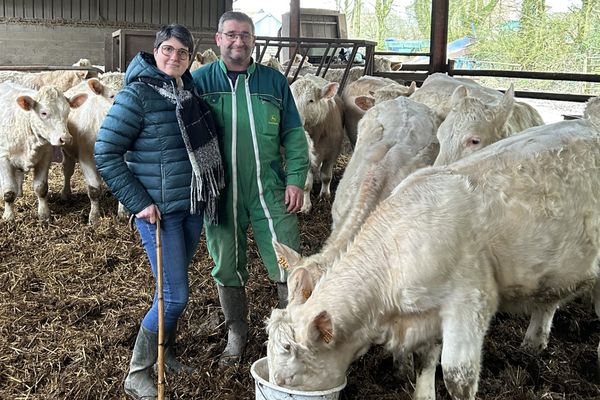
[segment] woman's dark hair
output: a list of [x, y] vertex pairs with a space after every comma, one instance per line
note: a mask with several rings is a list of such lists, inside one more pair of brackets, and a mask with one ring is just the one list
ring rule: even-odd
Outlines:
[[191, 33], [185, 26], [178, 24], [169, 24], [171, 25], [164, 26], [158, 31], [157, 31], [154, 44], [154, 48], [158, 48], [163, 42], [172, 38], [175, 38], [180, 41], [183, 45], [187, 47], [191, 55], [193, 51], [194, 45], [194, 41], [193, 37]]

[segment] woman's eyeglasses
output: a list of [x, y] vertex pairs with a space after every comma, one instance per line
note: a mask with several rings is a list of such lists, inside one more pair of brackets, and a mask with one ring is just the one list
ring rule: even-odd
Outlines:
[[233, 32], [222, 32], [222, 36], [223, 34], [228, 40], [233, 41], [239, 38], [244, 42], [246, 42], [250, 41], [253, 37], [253, 35], [247, 32], [239, 32], [241, 33]]
[[181, 60], [189, 59], [190, 53], [187, 49], [182, 48], [176, 49], [172, 46], [168, 45], [161, 45], [160, 48], [163, 55], [169, 57], [176, 51], [177, 55], [177, 57]]

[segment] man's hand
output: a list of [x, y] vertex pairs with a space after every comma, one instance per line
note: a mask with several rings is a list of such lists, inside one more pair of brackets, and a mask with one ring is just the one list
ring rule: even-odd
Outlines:
[[149, 223], [151, 224], [155, 224], [157, 219], [160, 219], [161, 217], [160, 211], [156, 205], [152, 204], [151, 205], [147, 207], [143, 210], [140, 212], [136, 214], [136, 218], [145, 220]]
[[303, 199], [304, 195], [303, 190], [293, 185], [287, 185], [285, 192], [285, 203], [287, 206], [287, 211], [290, 213], [297, 213], [302, 208], [303, 204]]

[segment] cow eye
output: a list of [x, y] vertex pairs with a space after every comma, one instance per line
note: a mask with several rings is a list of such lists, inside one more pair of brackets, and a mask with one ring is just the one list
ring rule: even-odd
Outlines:
[[283, 346], [283, 347], [285, 351], [289, 352], [291, 348], [291, 345], [288, 343]]
[[474, 146], [474, 145], [478, 145], [482, 142], [481, 141], [478, 137], [474, 137], [469, 139], [469, 145]]
[[314, 103], [314, 101], [315, 100], [311, 99], [310, 98], [309, 103]]
[[48, 117], [48, 113], [45, 111], [41, 111], [40, 114], [41, 118], [46, 119]]

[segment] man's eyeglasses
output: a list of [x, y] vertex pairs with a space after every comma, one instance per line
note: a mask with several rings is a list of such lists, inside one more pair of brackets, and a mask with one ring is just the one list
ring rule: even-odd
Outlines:
[[187, 49], [182, 48], [176, 49], [172, 46], [168, 45], [161, 45], [160, 48], [163, 55], [169, 57], [176, 51], [177, 55], [177, 57], [181, 60], [189, 59], [190, 53]]
[[223, 34], [228, 40], [233, 41], [239, 38], [244, 42], [246, 42], [250, 41], [253, 37], [253, 35], [247, 32], [239, 32], [241, 33], [233, 32], [222, 32], [222, 36]]

